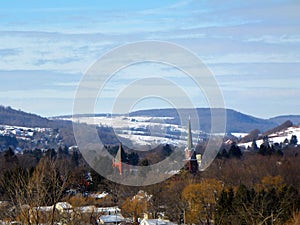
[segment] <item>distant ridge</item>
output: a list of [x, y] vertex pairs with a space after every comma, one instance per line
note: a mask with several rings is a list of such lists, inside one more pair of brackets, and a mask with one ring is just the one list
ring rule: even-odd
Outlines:
[[[262, 119], [241, 113], [231, 109], [226, 109], [227, 121], [226, 126], [226, 130], [228, 133], [233, 132], [242, 132], [247, 133], [253, 130], [258, 129], [264, 132], [278, 125], [276, 122], [266, 119]], [[128, 115], [133, 116], [145, 116], [168, 117], [174, 117], [174, 119], [165, 121], [174, 124], [180, 124], [180, 119], [176, 109], [151, 109], [149, 110], [142, 110], [133, 112]], [[224, 109], [214, 108], [215, 109], [203, 108], [197, 108], [196, 111], [198, 115], [200, 122], [200, 130], [207, 132], [210, 132], [211, 122], [211, 111], [213, 110], [216, 116], [217, 116], [223, 113]], [[179, 109], [181, 112], [181, 114], [186, 116], [191, 115], [194, 109]]]
[[[257, 129], [262, 133], [266, 132], [275, 127], [290, 119], [296, 125], [298, 120], [300, 123], [300, 116], [295, 115], [289, 116], [280, 116], [269, 119], [263, 119], [255, 117], [230, 109], [226, 109], [227, 118], [226, 129], [227, 133], [235, 132], [239, 133], [248, 133]], [[224, 109], [213, 108], [215, 109], [204, 108], [188, 109], [184, 108], [180, 109], [164, 108], [166, 109], [153, 109], [136, 111], [129, 113], [129, 116], [165, 117], [167, 117], [164, 122], [171, 124], [179, 124], [187, 121], [181, 121], [178, 112], [186, 118], [196, 112], [200, 121], [200, 128], [193, 127], [193, 129], [199, 129], [209, 134], [211, 125], [211, 111], [213, 110], [216, 116], [221, 115], [224, 111]], [[61, 118], [73, 117], [70, 115], [62, 116], [58, 116], [48, 119], [31, 113], [27, 113], [20, 110], [15, 110], [10, 107], [0, 106], [0, 124], [31, 127], [40, 127], [59, 128], [72, 126], [70, 121], [61, 120]], [[106, 116], [111, 114], [101, 113], [103, 114], [89, 115], [91, 114], [76, 115], [80, 117], [91, 116]], [[124, 114], [124, 116], [128, 116], [128, 114]], [[282, 121], [283, 119], [287, 120]]]
[[281, 124], [288, 120], [289, 120], [295, 125], [300, 125], [300, 115], [281, 115], [283, 116], [279, 116], [271, 118], [269, 120], [274, 122], [278, 124]]
[[23, 112], [24, 111], [14, 109], [8, 106], [9, 107], [1, 106], [0, 104], [0, 124], [5, 125], [17, 126], [32, 127], [54, 128], [58, 128], [70, 123], [70, 122], [59, 120], [61, 121], [53, 121], [31, 113]]

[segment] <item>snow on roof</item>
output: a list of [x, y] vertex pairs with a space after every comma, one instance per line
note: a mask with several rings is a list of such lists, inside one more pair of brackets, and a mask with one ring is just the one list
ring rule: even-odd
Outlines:
[[56, 203], [55, 207], [57, 208], [55, 209], [61, 210], [65, 210], [72, 209], [72, 205], [70, 203], [66, 202], [59, 202], [57, 203]]
[[101, 213], [99, 212], [114, 214], [121, 212], [121, 210], [117, 207], [105, 207], [101, 208], [97, 208], [97, 212]]
[[141, 200], [146, 199], [148, 202], [152, 197], [152, 195], [146, 194], [148, 193], [142, 190], [141, 190], [134, 196], [133, 196], [132, 200], [137, 199], [140, 201]]
[[101, 192], [103, 193], [98, 194], [100, 193], [92, 194], [91, 193], [91, 197], [99, 199], [105, 198], [108, 194], [107, 192]]
[[53, 210], [53, 206], [39, 206], [41, 207], [37, 207], [36, 210], [44, 212], [49, 212]]
[[122, 215], [118, 214], [116, 215], [103, 215], [99, 217], [101, 218], [99, 218], [102, 223], [108, 223], [121, 222], [125, 221], [124, 217]]
[[107, 215], [120, 215], [121, 210], [117, 207], [96, 207], [92, 205], [88, 206], [77, 207], [76, 210], [82, 211], [80, 212], [84, 213], [90, 213], [94, 212], [95, 213], [99, 213]]
[[78, 210], [83, 213], [92, 213], [97, 211], [97, 208], [95, 206], [91, 205], [92, 206], [85, 206], [76, 208], [76, 210]]
[[141, 221], [141, 225], [175, 225], [175, 223], [173, 223], [167, 220], [157, 219], [144, 219]]

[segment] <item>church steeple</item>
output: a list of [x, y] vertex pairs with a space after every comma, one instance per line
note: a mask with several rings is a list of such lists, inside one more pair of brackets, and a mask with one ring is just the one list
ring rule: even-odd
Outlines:
[[118, 168], [119, 170], [120, 175], [122, 175], [123, 171], [122, 162], [122, 142], [121, 144], [120, 142], [119, 147], [116, 157], [113, 160], [113, 166], [114, 168]]
[[198, 166], [195, 149], [194, 150], [193, 142], [191, 126], [191, 119], [189, 118], [187, 130], [187, 146], [185, 150], [185, 154], [186, 160], [188, 164], [188, 167], [190, 172], [196, 174], [198, 170]]
[[194, 150], [193, 145], [192, 135], [191, 128], [191, 123], [190, 118], [189, 118], [187, 130], [188, 134], [187, 135], [187, 145], [185, 151], [186, 160], [190, 160], [192, 155], [193, 155]]
[[188, 127], [188, 134], [187, 145], [187, 149], [192, 150], [193, 148], [192, 136], [191, 127], [191, 121], [189, 116]]

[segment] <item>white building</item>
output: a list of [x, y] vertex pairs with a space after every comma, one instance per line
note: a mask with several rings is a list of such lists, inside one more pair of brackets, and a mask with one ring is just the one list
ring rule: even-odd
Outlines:
[[157, 219], [150, 219], [144, 218], [140, 223], [140, 225], [176, 225], [176, 224], [171, 222], [167, 220]]
[[113, 215], [103, 215], [99, 217], [98, 221], [100, 224], [111, 225], [121, 224], [125, 224], [125, 218], [120, 214], [117, 214]]

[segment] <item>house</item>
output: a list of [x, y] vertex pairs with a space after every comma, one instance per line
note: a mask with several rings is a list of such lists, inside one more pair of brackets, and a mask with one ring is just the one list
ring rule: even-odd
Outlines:
[[121, 214], [121, 210], [117, 207], [106, 207], [104, 208], [95, 208], [95, 212], [101, 214], [102, 214], [98, 219], [98, 223], [101, 224], [109, 225], [116, 224], [125, 224], [125, 219]]
[[110, 225], [121, 224], [125, 224], [125, 222], [126, 222], [124, 217], [120, 214], [117, 214], [113, 215], [103, 215], [99, 217], [98, 222], [100, 224]]
[[106, 192], [101, 192], [103, 193], [99, 193], [91, 194], [90, 196], [96, 199], [102, 199], [108, 196], [108, 193]]
[[144, 218], [140, 223], [140, 225], [176, 225], [176, 224], [171, 222], [167, 220], [157, 219], [150, 219]]
[[55, 206], [56, 210], [57, 210], [61, 213], [65, 212], [69, 212], [73, 211], [73, 209], [72, 205], [67, 202], [58, 202], [58, 204], [57, 202]]

